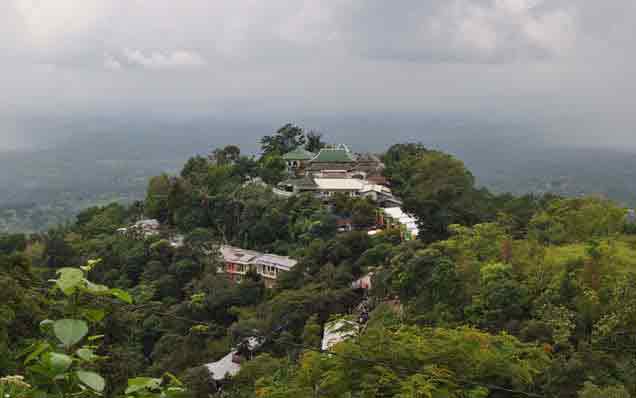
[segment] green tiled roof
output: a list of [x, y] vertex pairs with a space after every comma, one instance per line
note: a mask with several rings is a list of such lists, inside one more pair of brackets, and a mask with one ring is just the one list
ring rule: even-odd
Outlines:
[[315, 154], [304, 149], [300, 147], [294, 150], [283, 155], [283, 159], [286, 160], [308, 160], [312, 159], [315, 155]]
[[347, 149], [343, 148], [324, 148], [310, 161], [315, 162], [332, 162], [336, 163], [341, 162], [346, 163], [351, 162], [355, 162], [355, 160], [351, 154]]

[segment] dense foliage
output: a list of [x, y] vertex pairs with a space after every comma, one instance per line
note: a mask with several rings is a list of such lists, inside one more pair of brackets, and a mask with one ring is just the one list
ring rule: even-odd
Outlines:
[[[624, 209], [600, 199], [497, 195], [475, 188], [472, 175], [457, 158], [416, 144], [397, 144], [384, 153], [385, 174], [407, 209], [420, 219], [420, 239], [402, 242], [399, 232], [390, 230], [370, 236], [365, 229], [374, 224], [376, 205], [368, 200], [336, 197], [331, 207], [308, 195], [278, 198], [267, 185], [285, 176], [279, 152], [303, 145], [322, 145], [320, 138], [290, 124], [262, 141], [267, 154], [257, 159], [243, 155], [234, 145], [188, 160], [178, 176], [160, 175], [150, 180], [145, 201], [126, 207], [116, 204], [85, 209], [75, 223], [38, 235], [0, 235], [0, 391], [17, 396], [104, 396], [273, 397], [581, 397], [633, 396], [636, 392], [632, 335], [636, 318], [636, 239], [626, 232]], [[250, 274], [238, 285], [219, 272], [219, 259], [212, 254], [220, 242], [295, 257], [300, 263], [279, 277], [275, 289], [267, 289], [259, 274]], [[217, 384], [202, 365], [216, 361], [248, 337], [258, 335], [265, 340], [254, 359], [244, 362], [238, 376]], [[320, 348], [323, 324], [346, 314], [355, 319], [362, 301], [371, 308], [369, 319], [353, 337], [324, 353]], [[143, 216], [158, 218], [164, 227], [160, 234], [137, 240], [116, 231]], [[373, 288], [367, 293], [351, 288], [351, 282], [373, 270]], [[355, 218], [356, 231], [338, 233], [337, 219]], [[184, 236], [182, 247], [170, 244], [176, 233]]]

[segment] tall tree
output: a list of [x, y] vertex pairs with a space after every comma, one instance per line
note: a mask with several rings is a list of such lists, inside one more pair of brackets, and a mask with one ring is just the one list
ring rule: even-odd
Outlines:
[[223, 150], [227, 162], [234, 164], [240, 157], [241, 152], [239, 147], [235, 145], [227, 145]]
[[209, 159], [217, 165], [221, 165], [232, 164], [236, 163], [240, 157], [240, 148], [235, 145], [228, 145], [223, 148], [215, 148], [209, 156]]
[[396, 144], [390, 147], [384, 155], [382, 159], [385, 166], [384, 175], [391, 180], [393, 188], [399, 190], [406, 184], [406, 180], [411, 174], [410, 170], [415, 161], [425, 155], [429, 151], [422, 144], [416, 143], [408, 143], [404, 144]]
[[200, 156], [195, 156], [188, 159], [181, 172], [181, 177], [189, 180], [196, 184], [200, 184], [204, 179], [207, 174], [209, 164], [207, 158]]
[[169, 218], [169, 197], [171, 190], [171, 185], [170, 177], [166, 174], [165, 174], [151, 178], [147, 190], [145, 205], [145, 209], [147, 217], [155, 218], [163, 222]]
[[420, 237], [429, 240], [441, 239], [448, 236], [448, 226], [455, 223], [464, 224], [469, 209], [465, 199], [474, 193], [474, 178], [462, 162], [447, 154], [435, 151], [429, 151], [414, 161], [400, 178], [405, 181], [399, 192], [403, 197], [406, 211], [416, 216], [420, 230]]
[[274, 154], [282, 155], [295, 149], [305, 144], [306, 138], [305, 140], [304, 130], [300, 127], [291, 123], [288, 123], [278, 129], [274, 135], [268, 136], [264, 136], [261, 140], [261, 145], [263, 156], [266, 156]]
[[319, 132], [315, 131], [311, 131], [306, 134], [306, 138], [307, 142], [306, 141], [305, 149], [310, 152], [316, 153], [326, 146], [326, 143], [322, 139], [323, 135]]
[[263, 157], [260, 162], [259, 175], [265, 182], [269, 184], [274, 185], [278, 183], [284, 179], [287, 170], [285, 162], [280, 155], [273, 154]]

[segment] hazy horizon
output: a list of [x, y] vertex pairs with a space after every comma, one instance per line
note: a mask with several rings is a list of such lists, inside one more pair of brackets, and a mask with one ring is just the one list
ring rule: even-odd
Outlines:
[[0, 80], [5, 95], [0, 102], [0, 148], [31, 147], [58, 141], [72, 128], [74, 134], [95, 130], [80, 121], [88, 117], [108, 124], [157, 118], [163, 121], [185, 121], [195, 118], [213, 118], [260, 125], [310, 121], [307, 127], [325, 130], [334, 126], [321, 120], [384, 114], [449, 118], [469, 127], [487, 121], [536, 126], [534, 130], [545, 142], [568, 146], [599, 146], [633, 150], [636, 146], [632, 132], [636, 116], [632, 113], [635, 58], [632, 51], [636, 3], [625, 0], [602, 2], [587, 0], [464, 0], [423, 2], [408, 0], [394, 2], [349, 0], [305, 1], [274, 0], [269, 2], [185, 0], [177, 3], [167, 0], [57, 0], [53, 2], [10, 0], [0, 3], [0, 57], [3, 67]]

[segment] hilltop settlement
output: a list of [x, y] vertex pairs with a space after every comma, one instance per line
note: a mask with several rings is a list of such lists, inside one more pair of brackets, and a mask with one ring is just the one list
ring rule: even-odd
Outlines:
[[[286, 168], [286, 178], [273, 186], [269, 186], [258, 177], [250, 178], [246, 184], [256, 184], [271, 190], [273, 194], [285, 198], [297, 195], [307, 194], [321, 201], [334, 215], [338, 232], [350, 232], [356, 230], [366, 231], [370, 235], [374, 235], [386, 229], [398, 230], [402, 240], [412, 240], [417, 238], [418, 232], [417, 220], [399, 207], [403, 202], [393, 194], [383, 173], [385, 166], [376, 154], [353, 154], [345, 144], [324, 146], [315, 154], [299, 147], [282, 155]], [[223, 265], [219, 268], [219, 272], [227, 273], [231, 281], [240, 282], [247, 272], [253, 271], [263, 277], [266, 287], [272, 287], [279, 273], [288, 272], [298, 262], [288, 257], [254, 251], [222, 244], [218, 250]], [[184, 236], [174, 232], [168, 227], [164, 228], [157, 219], [142, 219], [129, 226], [118, 228], [118, 232], [131, 239], [144, 239], [161, 235], [165, 236], [172, 247], [178, 248], [184, 244]], [[352, 217], [340, 213], [336, 210], [337, 202], [350, 198], [361, 199], [373, 203], [375, 207], [372, 221], [357, 225]]]
[[262, 139], [259, 156], [245, 155], [235, 144], [210, 149], [187, 160], [178, 175], [161, 174], [149, 179], [145, 198], [128, 206], [115, 203], [83, 210], [72, 223], [35, 235], [0, 235], [0, 395], [11, 397], [202, 398], [405, 397], [492, 398], [547, 397], [573, 398], [636, 397], [636, 377], [633, 364], [633, 335], [636, 318], [636, 226], [634, 213], [602, 198], [496, 194], [478, 186], [466, 165], [451, 155], [416, 143], [398, 143], [379, 153], [363, 153], [340, 142], [325, 142], [322, 135], [289, 123]]

